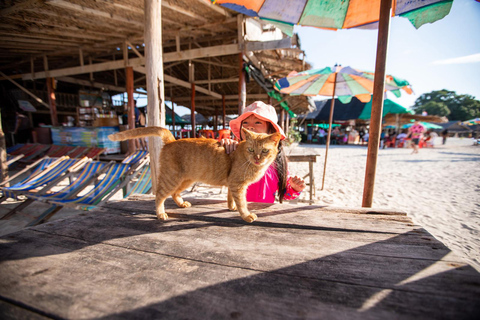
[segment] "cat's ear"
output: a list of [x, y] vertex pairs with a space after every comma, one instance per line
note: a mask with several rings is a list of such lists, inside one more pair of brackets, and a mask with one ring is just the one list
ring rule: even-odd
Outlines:
[[280, 141], [282, 136], [281, 135], [280, 133], [276, 132], [272, 134], [269, 137], [270, 140], [275, 142], [276, 145], [278, 145], [279, 141]]
[[244, 128], [242, 128], [243, 135], [245, 138], [245, 140], [251, 140], [255, 138], [255, 136], [253, 132], [248, 130]]

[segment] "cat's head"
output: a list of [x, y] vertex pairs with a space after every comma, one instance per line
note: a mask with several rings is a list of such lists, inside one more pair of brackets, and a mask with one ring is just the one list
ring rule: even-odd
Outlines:
[[259, 166], [263, 166], [272, 163], [275, 159], [277, 155], [278, 151], [278, 145], [282, 137], [280, 133], [276, 132], [272, 134], [255, 133], [244, 128], [242, 128], [243, 135], [245, 138], [245, 150], [247, 155], [247, 159], [253, 164]]

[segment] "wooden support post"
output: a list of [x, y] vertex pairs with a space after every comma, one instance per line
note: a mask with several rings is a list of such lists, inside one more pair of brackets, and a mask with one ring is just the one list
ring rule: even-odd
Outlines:
[[[165, 126], [165, 108], [164, 103], [165, 99], [164, 88], [163, 58], [162, 45], [162, 8], [161, 1], [151, 0], [145, 0], [144, 4], [145, 24], [145, 35], [144, 39], [145, 45], [145, 60], [148, 104], [147, 109], [148, 118], [147, 120], [148, 126]], [[159, 171], [158, 157], [159, 157], [162, 145], [162, 140], [158, 137], [149, 137], [148, 141], [150, 157], [151, 176], [156, 178], [152, 178], [152, 193], [156, 194], [157, 175]]]
[[336, 85], [337, 73], [335, 73], [334, 82], [334, 87], [331, 102], [329, 118], [329, 125], [327, 137], [326, 148], [324, 163], [323, 175], [322, 180], [322, 185], [321, 190], [323, 190], [324, 186], [326, 171], [327, 162], [329, 146], [330, 144], [331, 134], [333, 123], [333, 117], [334, 109], [335, 97]]
[[50, 111], [52, 126], [57, 126], [59, 125], [58, 120], [58, 118], [56, 106], [56, 99], [54, 85], [54, 78], [46, 78], [47, 87], [48, 93], [48, 97], [49, 101]]
[[280, 123], [279, 123], [282, 129], [284, 130], [284, 126], [285, 110], [282, 108], [284, 107], [279, 107], [281, 108], [280, 117]]
[[238, 109], [238, 113], [239, 115], [243, 114], [243, 112], [246, 106], [246, 84], [245, 73], [243, 69], [243, 52], [242, 52], [240, 53], [239, 54], [239, 92]]
[[173, 91], [171, 86], [170, 88], [170, 98], [172, 111], [171, 115], [172, 119], [173, 134], [175, 138], [176, 137], [175, 120], [175, 114], [174, 107], [175, 109], [175, 104], [173, 100]]
[[225, 129], [226, 125], [226, 103], [225, 96], [223, 93], [222, 97], [222, 101], [223, 119], [222, 117], [223, 123], [223, 129]]
[[[8, 174], [7, 154], [6, 149], [6, 145], [5, 136], [3, 130], [1, 118], [1, 113], [0, 116], [0, 183], [9, 179]], [[9, 183], [4, 186], [9, 186]]]
[[373, 197], [378, 151], [380, 142], [381, 126], [381, 122], [383, 110], [383, 103], [385, 83], [386, 67], [386, 61], [391, 10], [391, 0], [382, 0], [380, 7], [380, 14], [377, 45], [375, 73], [374, 82], [371, 118], [368, 146], [366, 167], [362, 207], [371, 207], [373, 202]]
[[196, 132], [195, 105], [195, 83], [192, 82], [191, 85], [191, 115], [192, 133], [192, 138], [195, 138], [196, 136]]
[[215, 109], [214, 124], [214, 131], [217, 131], [218, 121], [218, 106], [215, 102]]
[[[134, 90], [133, 67], [126, 67], [126, 90], [128, 99], [127, 103], [128, 107], [127, 111], [128, 117], [128, 128], [131, 129], [135, 128], [135, 117]], [[135, 139], [129, 139], [128, 142], [128, 152], [131, 153], [135, 152], [136, 147], [136, 143]]]

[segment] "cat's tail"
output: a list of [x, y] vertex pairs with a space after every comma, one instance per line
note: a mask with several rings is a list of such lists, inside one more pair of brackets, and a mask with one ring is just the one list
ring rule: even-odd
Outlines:
[[159, 127], [155, 127], [142, 127], [124, 131], [109, 135], [108, 138], [113, 141], [124, 141], [124, 140], [140, 138], [152, 136], [158, 136], [162, 138], [162, 140], [165, 144], [170, 142], [175, 141], [175, 139], [171, 132], [167, 129]]

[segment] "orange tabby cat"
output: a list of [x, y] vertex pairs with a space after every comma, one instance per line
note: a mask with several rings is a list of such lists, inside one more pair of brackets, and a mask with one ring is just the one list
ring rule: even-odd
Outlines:
[[160, 153], [160, 167], [157, 179], [156, 189], [156, 213], [158, 218], [167, 221], [168, 217], [164, 209], [164, 201], [170, 195], [179, 207], [191, 207], [190, 203], [181, 198], [180, 193], [194, 182], [201, 182], [212, 185], [223, 186], [228, 186], [228, 209], [233, 210], [238, 209], [241, 217], [248, 222], [252, 222], [258, 218], [254, 213], [250, 213], [247, 208], [246, 195], [247, 187], [260, 179], [276, 157], [278, 144], [281, 138], [279, 133], [269, 134], [259, 134], [243, 129], [246, 139], [239, 144], [235, 152], [227, 155], [224, 148], [217, 140], [204, 138], [175, 140], [169, 130], [158, 127], [147, 127], [133, 129], [110, 135], [110, 140], [117, 141], [152, 136], [161, 136], [164, 145]]

